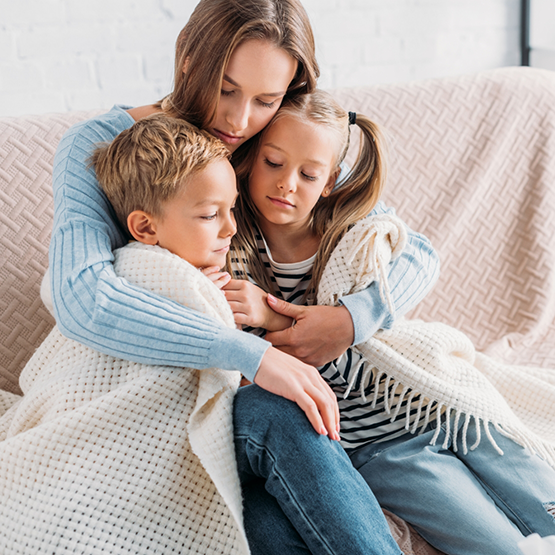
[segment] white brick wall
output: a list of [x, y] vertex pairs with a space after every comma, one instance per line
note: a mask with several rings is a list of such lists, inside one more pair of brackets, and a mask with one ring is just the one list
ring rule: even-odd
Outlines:
[[[0, 116], [106, 107], [116, 102], [135, 105], [151, 102], [163, 96], [171, 88], [174, 40], [198, 0], [0, 0]], [[391, 82], [463, 73], [519, 63], [519, 0], [303, 0], [314, 27], [322, 73], [320, 84], [323, 88]]]

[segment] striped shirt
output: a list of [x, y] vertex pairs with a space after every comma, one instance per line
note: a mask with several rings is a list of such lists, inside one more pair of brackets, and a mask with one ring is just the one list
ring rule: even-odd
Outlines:
[[[412, 398], [410, 408], [407, 416], [407, 400], [411, 395], [406, 395], [397, 417], [393, 422], [385, 409], [384, 385], [385, 375], [380, 381], [379, 394], [376, 400], [376, 405], [372, 409], [375, 393], [375, 370], [368, 368], [368, 363], [362, 360], [361, 355], [349, 348], [343, 355], [319, 368], [319, 372], [333, 390], [338, 400], [341, 419], [341, 442], [347, 453], [367, 443], [376, 443], [400, 437], [409, 433], [406, 427], [417, 413], [420, 396], [416, 395]], [[273, 260], [269, 249], [262, 235], [257, 233], [257, 242], [258, 252], [274, 288], [272, 292], [275, 296], [293, 304], [313, 305], [313, 299], [304, 299], [305, 293], [310, 281], [315, 255], [304, 261], [293, 263], [278, 263]], [[244, 326], [243, 330], [264, 337], [266, 330]], [[235, 277], [242, 275], [236, 257], [232, 262]], [[402, 392], [400, 385], [393, 398], [393, 406], [397, 406], [394, 398]], [[387, 395], [392, 396], [392, 384]], [[364, 376], [364, 384], [361, 389], [361, 382]], [[352, 379], [353, 385], [348, 387]], [[248, 275], [250, 281], [255, 281]]]

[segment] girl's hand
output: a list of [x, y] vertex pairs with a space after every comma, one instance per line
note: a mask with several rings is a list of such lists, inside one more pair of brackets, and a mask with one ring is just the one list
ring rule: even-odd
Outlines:
[[317, 433], [325, 435], [334, 440], [339, 440], [340, 419], [337, 399], [334, 393], [315, 368], [304, 363], [291, 356], [272, 347], [268, 347], [253, 381], [260, 387], [294, 402], [303, 410]]
[[223, 289], [227, 300], [231, 307], [235, 320], [237, 324], [263, 328], [269, 331], [283, 330], [291, 325], [292, 319], [275, 312], [268, 306], [267, 299], [268, 295], [261, 289], [252, 283], [246, 280], [236, 280], [232, 279]]
[[265, 339], [277, 348], [313, 366], [321, 366], [339, 357], [351, 346], [354, 339], [354, 328], [350, 314], [346, 307], [342, 306], [331, 307], [327, 306], [299, 306], [290, 304], [269, 295], [267, 301], [270, 307], [275, 311], [294, 319], [295, 323], [292, 327], [284, 330], [266, 334]]
[[219, 266], [211, 266], [213, 267], [202, 268], [201, 272], [207, 277], [221, 290], [231, 279], [231, 275], [227, 272], [221, 272]]

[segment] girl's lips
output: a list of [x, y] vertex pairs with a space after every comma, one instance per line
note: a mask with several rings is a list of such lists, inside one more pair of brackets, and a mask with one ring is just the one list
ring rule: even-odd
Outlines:
[[268, 197], [269, 200], [276, 206], [284, 208], [293, 208], [294, 204], [287, 200], [283, 198], [279, 197]]
[[213, 134], [218, 138], [224, 142], [228, 144], [236, 144], [242, 140], [242, 137], [238, 136], [230, 135], [219, 130], [215, 129], [213, 129]]

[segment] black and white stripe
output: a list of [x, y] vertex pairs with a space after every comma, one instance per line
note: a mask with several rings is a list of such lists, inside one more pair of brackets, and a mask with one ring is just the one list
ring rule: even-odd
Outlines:
[[[337, 396], [341, 417], [341, 443], [347, 452], [368, 443], [376, 443], [396, 438], [409, 433], [407, 423], [407, 396], [401, 404], [401, 408], [395, 421], [391, 422], [391, 415], [386, 413], [384, 392], [386, 376], [381, 377], [376, 405], [372, 409], [375, 393], [375, 373], [372, 369], [362, 389], [361, 381], [368, 363], [364, 362], [358, 371], [348, 396], [344, 399], [353, 372], [362, 357], [354, 349], [348, 349], [342, 356], [318, 369]], [[277, 263], [272, 259], [271, 254], [262, 236], [258, 233], [257, 240], [259, 255], [267, 271], [274, 289], [273, 295], [294, 304], [312, 304], [313, 299], [303, 299], [311, 278], [314, 257], [298, 263], [288, 264]], [[416, 395], [412, 398], [408, 416], [409, 424], [417, 411], [420, 397]], [[243, 330], [263, 337], [266, 330], [244, 326]], [[236, 258], [231, 260], [235, 277], [243, 276]], [[397, 405], [394, 397], [401, 393], [400, 386], [393, 396], [393, 406]], [[387, 393], [391, 398], [391, 385]]]

